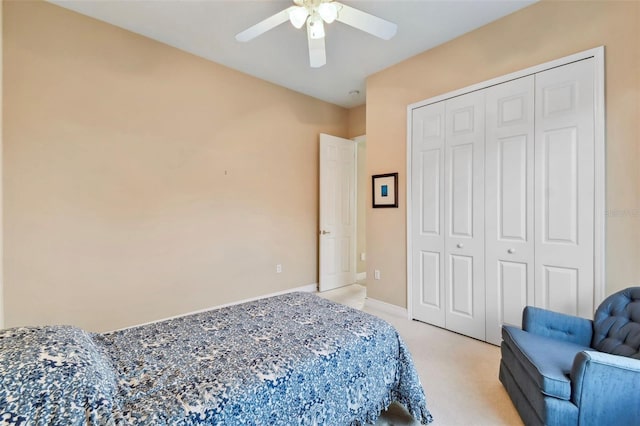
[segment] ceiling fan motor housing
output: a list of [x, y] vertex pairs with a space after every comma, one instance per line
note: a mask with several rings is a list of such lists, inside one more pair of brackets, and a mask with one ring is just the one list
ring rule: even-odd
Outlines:
[[307, 22], [308, 28], [314, 28], [314, 33], [313, 38], [321, 38], [324, 36], [323, 21], [329, 24], [333, 22], [337, 19], [339, 10], [339, 5], [331, 0], [296, 0], [293, 2], [297, 5], [289, 8], [289, 19], [293, 26], [299, 29]]

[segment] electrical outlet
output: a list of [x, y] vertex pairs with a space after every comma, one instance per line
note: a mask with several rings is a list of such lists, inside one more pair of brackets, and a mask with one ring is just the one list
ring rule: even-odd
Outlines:
[[376, 280], [380, 280], [381, 278], [380, 270], [374, 270], [374, 279]]
[[366, 255], [363, 251], [361, 254], [360, 252], [360, 261], [365, 261], [366, 259]]
[[282, 266], [281, 264], [277, 264], [276, 267], [276, 273], [282, 273]]

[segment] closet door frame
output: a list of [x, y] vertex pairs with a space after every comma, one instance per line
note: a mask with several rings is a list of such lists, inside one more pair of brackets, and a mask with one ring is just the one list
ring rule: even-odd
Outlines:
[[[585, 59], [594, 58], [594, 122], [595, 166], [594, 199], [595, 203], [594, 216], [594, 306], [598, 306], [605, 297], [605, 227], [606, 223], [605, 198], [605, 98], [604, 90], [605, 86], [605, 58], [604, 45], [508, 74], [434, 97], [407, 106], [407, 139], [406, 143], [407, 161], [407, 176], [412, 176], [412, 113], [414, 109], [492, 86]], [[408, 318], [413, 320], [413, 296], [412, 292], [413, 272], [413, 240], [411, 197], [412, 183], [409, 177], [406, 181], [407, 217], [407, 304]]]

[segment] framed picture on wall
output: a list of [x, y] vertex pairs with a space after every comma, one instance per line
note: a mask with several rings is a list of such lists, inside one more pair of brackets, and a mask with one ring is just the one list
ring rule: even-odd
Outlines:
[[387, 174], [372, 175], [373, 208], [398, 208], [398, 173], [389, 173]]

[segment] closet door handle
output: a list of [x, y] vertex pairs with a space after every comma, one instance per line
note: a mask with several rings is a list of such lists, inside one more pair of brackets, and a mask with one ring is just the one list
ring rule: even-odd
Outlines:
[[456, 247], [458, 248], [462, 248], [465, 246], [461, 243], [457, 243]]
[[510, 254], [511, 254], [515, 253], [515, 249], [511, 248], [510, 248], [506, 251]]

